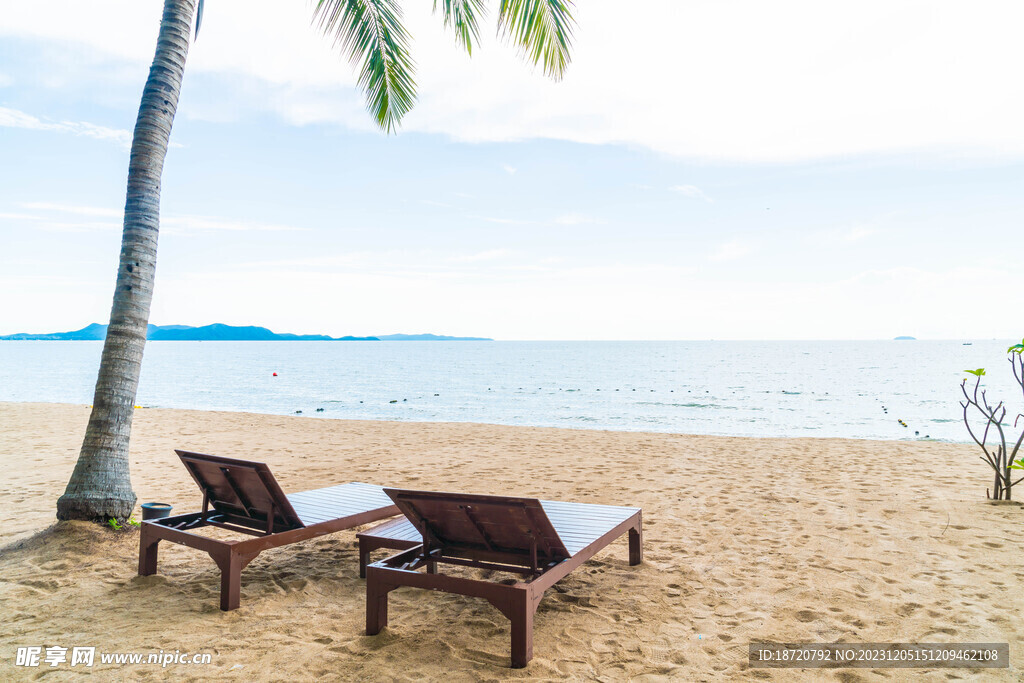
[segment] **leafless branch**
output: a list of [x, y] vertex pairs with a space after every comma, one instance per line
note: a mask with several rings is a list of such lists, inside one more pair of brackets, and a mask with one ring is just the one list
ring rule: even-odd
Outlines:
[[[994, 470], [994, 482], [991, 497], [995, 499], [1011, 499], [1011, 491], [1013, 486], [1024, 480], [1024, 476], [1014, 482], [1011, 476], [1011, 466], [1024, 443], [1024, 430], [1013, 446], [1012, 452], [1008, 447], [1004, 425], [1008, 411], [1004, 402], [1000, 401], [993, 406], [988, 400], [987, 391], [981, 388], [981, 375], [977, 375], [975, 385], [969, 389], [965, 378], [961, 383], [961, 391], [965, 400], [960, 402], [963, 412], [964, 423], [973, 441], [982, 449], [983, 456], [978, 456]], [[1019, 354], [1011, 354], [1010, 361], [1016, 381], [1024, 390], [1024, 359]], [[973, 413], [985, 422], [984, 427], [979, 436], [971, 419]], [[991, 450], [987, 444], [994, 429], [997, 434], [998, 442]], [[1013, 426], [1015, 430], [1024, 413], [1016, 415]], [[985, 495], [989, 495], [988, 488]]]
[[[1009, 461], [1012, 462], [1015, 460], [1018, 453], [1021, 447], [1024, 442], [1024, 430], [1022, 430], [1021, 435], [1018, 439], [1009, 457]], [[1015, 421], [1014, 427], [1016, 428], [1017, 419]], [[1023, 415], [1018, 415], [1018, 418], [1022, 417]]]

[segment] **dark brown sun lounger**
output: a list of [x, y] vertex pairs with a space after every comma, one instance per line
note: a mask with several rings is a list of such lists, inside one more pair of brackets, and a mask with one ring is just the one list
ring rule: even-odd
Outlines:
[[[533, 618], [544, 591], [621, 535], [629, 532], [629, 564], [642, 563], [642, 511], [636, 508], [544, 501], [528, 498], [411, 491], [384, 488], [419, 535], [415, 545], [398, 554], [367, 566], [367, 635], [375, 635], [388, 624], [388, 592], [405, 585], [486, 599], [511, 621], [511, 666], [524, 667], [532, 657]], [[523, 574], [523, 579], [511, 585], [442, 574], [437, 566], [445, 564]], [[396, 522], [385, 525], [373, 547], [393, 547], [410, 542], [408, 531]], [[361, 536], [373, 537], [373, 529]]]
[[[240, 571], [262, 551], [331, 533], [397, 515], [399, 510], [381, 487], [362, 483], [352, 483], [287, 495], [283, 492], [266, 464], [262, 463], [176, 450], [177, 454], [203, 493], [203, 511], [142, 522], [138, 574], [144, 575], [156, 574], [159, 542], [165, 540], [207, 552], [221, 569], [221, 609], [227, 611], [240, 606]], [[244, 540], [219, 540], [189, 532], [204, 526], [220, 527], [258, 537]]]

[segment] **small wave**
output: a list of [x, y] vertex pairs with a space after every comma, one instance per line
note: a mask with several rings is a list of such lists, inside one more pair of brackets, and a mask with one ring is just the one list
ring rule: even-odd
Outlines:
[[725, 410], [739, 410], [740, 406], [716, 404], [688, 403], [675, 403], [659, 402], [643, 401], [635, 405], [641, 405], [667, 407], [694, 408], [704, 409]]

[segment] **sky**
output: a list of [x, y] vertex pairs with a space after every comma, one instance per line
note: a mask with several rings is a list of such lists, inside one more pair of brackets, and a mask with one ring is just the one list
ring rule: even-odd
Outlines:
[[[311, 26], [311, 4], [302, 0], [210, 0], [189, 59], [163, 176], [160, 243], [151, 323], [261, 325], [280, 332], [356, 335], [427, 332], [506, 339], [756, 339], [1021, 338], [1024, 328], [1019, 296], [1024, 193], [1023, 3], [869, 0], [856, 3], [650, 0], [628, 11], [612, 0], [578, 2], [572, 64], [561, 82], [551, 81], [496, 35], [496, 0], [470, 58], [424, 2], [404, 2], [420, 98], [396, 135], [376, 130], [347, 59]], [[131, 131], [155, 45], [162, 3], [157, 0], [54, 0], [44, 3], [0, 0], [0, 333], [65, 331], [108, 319], [116, 272]]]

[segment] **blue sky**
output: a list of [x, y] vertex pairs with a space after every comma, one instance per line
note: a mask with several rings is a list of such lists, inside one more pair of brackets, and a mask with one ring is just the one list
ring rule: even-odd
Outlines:
[[[863, 3], [840, 9], [802, 2], [763, 3], [651, 2], [653, 22], [606, 1], [579, 7], [575, 59], [564, 82], [551, 83], [493, 38], [467, 59], [424, 7], [408, 4], [421, 99], [397, 136], [375, 132], [354, 84], [352, 69], [308, 26], [310, 10], [303, 4], [210, 0], [199, 41], [193, 46], [164, 175], [161, 240], [152, 323], [255, 324], [297, 333], [362, 334], [426, 331], [517, 339], [767, 339], [1020, 337], [1019, 268], [1011, 248], [1024, 218], [1021, 117], [1024, 94], [1016, 69], [1024, 53], [1012, 30], [1024, 17], [1017, 3], [977, 3], [968, 17], [958, 2]], [[0, 2], [0, 251], [0, 333], [57, 331], [107, 321], [117, 258], [130, 134], [153, 48], [161, 4], [155, 0], [36, 3]]]

